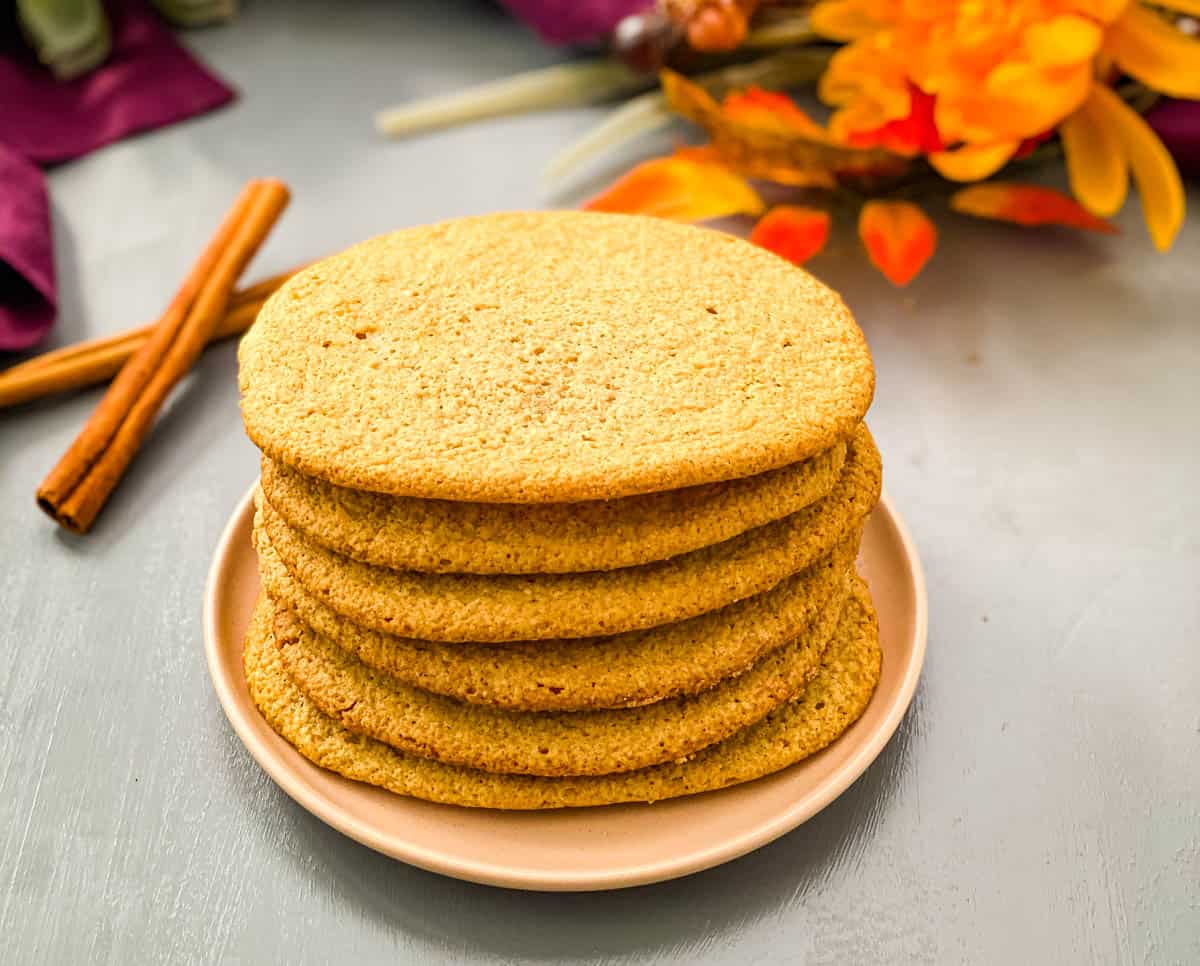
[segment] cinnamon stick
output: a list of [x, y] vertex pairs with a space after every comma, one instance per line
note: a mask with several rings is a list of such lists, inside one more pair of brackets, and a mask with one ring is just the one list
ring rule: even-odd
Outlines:
[[289, 196], [286, 186], [275, 180], [261, 180], [248, 183], [211, 241], [200, 256], [151, 334], [121, 369], [82, 432], [39, 487], [37, 497], [39, 506], [66, 529], [86, 534], [143, 441], [154, 418], [172, 388], [193, 365], [226, 310], [235, 282], [286, 206]]
[[[40, 354], [0, 372], [0, 379], [10, 374], [27, 371], [90, 354], [118, 343], [140, 345], [154, 330], [160, 320], [92, 340], [72, 344]], [[230, 296], [228, 312], [231, 313], [249, 303], [261, 304], [294, 274], [305, 266], [298, 266], [292, 270], [268, 277], [246, 288], [235, 290]], [[228, 323], [222, 320], [213, 336], [227, 329]]]
[[[56, 394], [80, 389], [110, 380], [153, 333], [156, 322], [108, 336], [71, 345], [47, 352], [0, 372], [0, 409]], [[235, 292], [231, 297], [229, 307], [210, 337], [209, 344], [243, 333], [249, 328], [267, 297], [301, 268], [297, 267]]]

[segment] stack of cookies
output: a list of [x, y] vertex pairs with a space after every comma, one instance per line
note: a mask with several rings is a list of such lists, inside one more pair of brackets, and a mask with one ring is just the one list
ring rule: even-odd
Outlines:
[[267, 303], [240, 350], [241, 405], [248, 434], [264, 453], [255, 532], [263, 589], [245, 642], [245, 672], [252, 697], [270, 725], [308, 759], [337, 773], [406, 795], [469, 806], [524, 809], [650, 801], [723, 787], [780, 770], [833, 742], [862, 712], [878, 681], [881, 661], [875, 613], [854, 563], [866, 517], [880, 495], [880, 457], [862, 420], [873, 393], [873, 371], [863, 336], [837, 295], [778, 257], [725, 234], [640, 217], [562, 212], [491, 215], [403, 231], [366, 242], [298, 274]]

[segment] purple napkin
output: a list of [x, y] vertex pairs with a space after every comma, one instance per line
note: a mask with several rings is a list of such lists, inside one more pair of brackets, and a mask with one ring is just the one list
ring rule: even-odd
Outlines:
[[16, 32], [5, 31], [12, 38], [0, 53], [0, 350], [23, 349], [34, 344], [48, 331], [55, 313], [52, 249], [45, 185], [35, 164], [45, 165], [74, 158], [129, 135], [166, 125], [225, 104], [234, 93], [181, 47], [167, 27], [139, 0], [110, 0], [106, 3], [113, 39], [111, 58], [87, 76], [58, 83], [28, 50], [15, 44]]
[[0, 349], [24, 349], [36, 343], [51, 326], [56, 313], [55, 281], [48, 200], [42, 172], [33, 164], [0, 142]]
[[624, 16], [641, 11], [652, 5], [653, 0], [500, 0], [517, 17], [527, 22], [548, 42], [564, 44], [579, 43], [599, 39], [609, 32]]
[[1200, 101], [1165, 99], [1151, 109], [1145, 117], [1174, 157], [1182, 174], [1186, 177], [1200, 179]]

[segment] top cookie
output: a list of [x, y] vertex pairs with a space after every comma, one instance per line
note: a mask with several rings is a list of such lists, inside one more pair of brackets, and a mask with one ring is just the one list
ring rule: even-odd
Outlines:
[[863, 336], [838, 296], [810, 276], [766, 251], [723, 233], [642, 217], [573, 212], [487, 215], [402, 231], [362, 243], [298, 274], [267, 302], [239, 350], [242, 411], [249, 437], [271, 458], [334, 484], [406, 496], [487, 502], [542, 503], [615, 498], [749, 476], [812, 457], [851, 433], [872, 400], [874, 374]]

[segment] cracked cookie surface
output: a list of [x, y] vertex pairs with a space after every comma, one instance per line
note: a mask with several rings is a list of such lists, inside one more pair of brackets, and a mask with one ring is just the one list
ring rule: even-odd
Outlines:
[[241, 407], [247, 434], [268, 456], [305, 474], [347, 487], [421, 498], [523, 503], [608, 499], [747, 477], [806, 460], [847, 437], [862, 419], [874, 393], [874, 373], [864, 337], [839, 296], [802, 270], [757, 246], [724, 233], [645, 217], [562, 211], [484, 215], [401, 231], [369, 240], [301, 271], [268, 300], [239, 348]]

